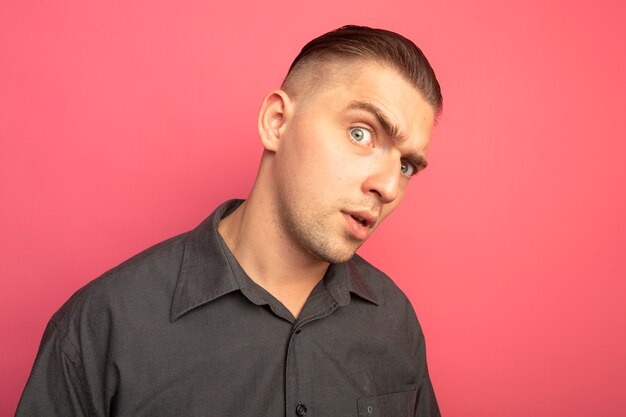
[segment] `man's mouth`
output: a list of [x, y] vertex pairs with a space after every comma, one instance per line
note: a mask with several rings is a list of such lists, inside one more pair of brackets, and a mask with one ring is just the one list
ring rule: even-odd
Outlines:
[[347, 229], [354, 239], [362, 242], [366, 240], [372, 232], [375, 225], [379, 217], [368, 211], [353, 211], [349, 212], [345, 211], [341, 213], [344, 215], [347, 222]]
[[363, 226], [367, 227], [368, 226], [367, 221], [363, 218], [353, 215], [350, 216], [353, 218]]
[[368, 211], [346, 211], [343, 213], [348, 215], [363, 227], [372, 228], [376, 223], [379, 216], [375, 215]]

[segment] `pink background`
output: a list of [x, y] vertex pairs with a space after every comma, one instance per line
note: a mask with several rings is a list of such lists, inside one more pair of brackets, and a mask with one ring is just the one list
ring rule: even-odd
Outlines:
[[406, 201], [360, 252], [392, 276], [411, 298], [427, 336], [431, 374], [444, 416], [481, 417], [626, 416], [626, 115], [626, 43], [625, 6], [620, 1], [412, 1], [220, 2], [219, 7], [209, 1], [3, 1], [0, 16], [0, 338], [0, 415], [12, 415], [31, 367], [48, 318], [77, 288], [145, 247], [195, 226], [223, 200], [248, 194], [262, 150], [256, 136], [256, 112], [265, 93], [278, 84], [301, 46], [313, 37], [349, 22], [393, 29], [413, 39], [424, 50], [438, 74], [445, 96], [444, 114], [433, 140], [430, 167], [411, 185]]

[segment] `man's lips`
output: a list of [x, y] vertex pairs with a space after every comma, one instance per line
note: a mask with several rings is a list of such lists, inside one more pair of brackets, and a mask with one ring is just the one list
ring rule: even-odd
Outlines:
[[371, 228], [375, 225], [378, 218], [379, 217], [368, 211], [343, 211], [343, 213], [350, 216], [354, 219], [361, 225], [364, 227]]
[[359, 241], [365, 241], [370, 235], [377, 220], [377, 217], [370, 212], [364, 211], [343, 211], [342, 214], [346, 220], [347, 230], [352, 236], [355, 239]]

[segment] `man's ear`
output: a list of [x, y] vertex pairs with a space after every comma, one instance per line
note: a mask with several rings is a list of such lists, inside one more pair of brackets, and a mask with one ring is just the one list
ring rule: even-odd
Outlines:
[[267, 94], [261, 106], [258, 121], [258, 130], [260, 139], [265, 149], [272, 152], [276, 152], [280, 143], [280, 139], [293, 112], [293, 102], [284, 90], [276, 89]]

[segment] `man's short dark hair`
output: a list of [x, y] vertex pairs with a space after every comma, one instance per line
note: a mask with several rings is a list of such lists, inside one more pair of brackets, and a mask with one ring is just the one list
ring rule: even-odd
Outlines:
[[389, 65], [396, 70], [422, 93], [426, 101], [430, 103], [436, 115], [441, 112], [443, 101], [440, 87], [433, 70], [423, 53], [412, 41], [394, 32], [362, 26], [348, 25], [322, 35], [306, 44], [293, 62], [285, 79], [284, 85], [292, 73], [312, 62], [323, 62], [330, 58], [344, 57], [349, 58], [371, 59]]

